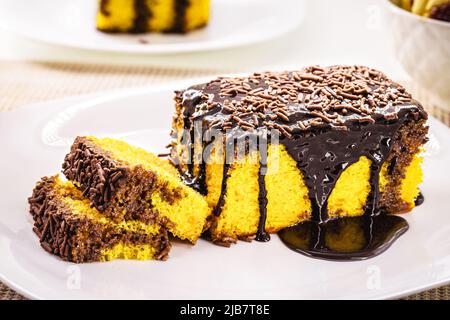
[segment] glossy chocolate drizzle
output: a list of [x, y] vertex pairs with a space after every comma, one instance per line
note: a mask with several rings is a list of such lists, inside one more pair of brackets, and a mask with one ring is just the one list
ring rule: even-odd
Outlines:
[[328, 220], [327, 204], [329, 196], [342, 172], [351, 165], [359, 161], [360, 157], [365, 156], [372, 161], [370, 179], [371, 191], [366, 208], [367, 214], [375, 214], [378, 207], [378, 181], [381, 168], [391, 150], [393, 137], [403, 121], [399, 120], [392, 123], [387, 122], [370, 124], [361, 124], [355, 123], [349, 126], [349, 131], [324, 130], [323, 132], [311, 133], [289, 139], [285, 138], [279, 141], [287, 148], [290, 155], [296, 160], [298, 167], [303, 174], [305, 183], [308, 187], [313, 210], [313, 220], [323, 222]]
[[[308, 108], [304, 101], [297, 103], [287, 103], [284, 113], [271, 118], [271, 114], [266, 114], [266, 119], [274, 119], [272, 128], [280, 128], [282, 135], [279, 143], [284, 145], [291, 157], [295, 160], [308, 188], [313, 211], [312, 219], [318, 230], [329, 227], [324, 224], [330, 219], [327, 209], [328, 199], [337, 181], [344, 170], [364, 156], [371, 160], [370, 175], [371, 192], [366, 202], [365, 213], [369, 220], [377, 223], [383, 219], [390, 223], [396, 222], [394, 229], [399, 226], [397, 218], [379, 218], [379, 179], [380, 171], [392, 149], [396, 134], [401, 126], [408, 121], [416, 121], [427, 116], [421, 105], [412, 99], [394, 103], [388, 102], [382, 107], [372, 108], [372, 112], [366, 115], [361, 112], [345, 112], [319, 125], [302, 128], [303, 124], [298, 123], [318, 113]], [[194, 134], [193, 123], [199, 120], [206, 128], [215, 127], [226, 131], [226, 138], [231, 137], [237, 128], [237, 124], [230, 125], [231, 130], [225, 130], [223, 124], [231, 120], [226, 105], [228, 99], [243, 101], [247, 95], [236, 90], [231, 96], [221, 96], [221, 81], [217, 80], [206, 84], [195, 86], [177, 94], [177, 98], [182, 107], [184, 119], [184, 128]], [[256, 240], [265, 242], [270, 238], [265, 229], [267, 198], [264, 173], [267, 165], [260, 160], [259, 195], [260, 218]], [[230, 165], [225, 163], [223, 171], [222, 190], [214, 214], [219, 217], [225, 200]], [[200, 164], [200, 179], [198, 176], [191, 185], [202, 193], [207, 194], [204, 176], [205, 162]], [[250, 114], [240, 122], [247, 126], [251, 120], [257, 130], [268, 129], [267, 122], [254, 117]], [[256, 80], [249, 84], [247, 90], [268, 89], [267, 84], [262, 80]], [[398, 84], [389, 82], [391, 92], [405, 92]], [[185, 175], [194, 178], [194, 165], [190, 164]], [[399, 235], [408, 229], [400, 222], [401, 228], [394, 234]], [[338, 95], [335, 91], [325, 88], [325, 94]], [[260, 159], [267, 158], [267, 149], [262, 153], [260, 149]], [[346, 97], [353, 99], [357, 96], [341, 92]], [[318, 244], [322, 241], [323, 232], [319, 232]], [[376, 91], [376, 84], [367, 91]], [[191, 152], [195, 143], [190, 143]], [[392, 242], [395, 237], [389, 237]], [[421, 202], [419, 196], [417, 202]]]
[[213, 211], [214, 216], [220, 216], [221, 213], [225, 202], [225, 198], [227, 187], [227, 183], [229, 175], [229, 171], [230, 165], [226, 162], [223, 167], [222, 181], [221, 184], [221, 191], [218, 202], [216, 206]]
[[419, 206], [422, 205], [425, 200], [424, 196], [423, 195], [421, 191], [416, 198], [414, 202], [415, 202], [415, 206]]
[[267, 197], [267, 191], [265, 183], [265, 176], [267, 172], [267, 155], [268, 139], [264, 139], [259, 145], [259, 148], [258, 148], [260, 160], [259, 159], [260, 165], [258, 175], [259, 192], [258, 197], [259, 206], [260, 214], [260, 220], [259, 220], [257, 232], [255, 240], [262, 242], [266, 242], [270, 240], [270, 235], [266, 232], [265, 228], [267, 216], [267, 206], [268, 202]]

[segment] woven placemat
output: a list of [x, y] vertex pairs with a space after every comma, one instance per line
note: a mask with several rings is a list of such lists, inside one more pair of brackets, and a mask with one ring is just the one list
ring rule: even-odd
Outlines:
[[[0, 62], [0, 111], [8, 111], [24, 105], [76, 95], [121, 88], [126, 88], [167, 83], [175, 80], [188, 79], [193, 77], [212, 76], [219, 74], [232, 73], [234, 70], [172, 69], [154, 67], [124, 66], [93, 65], [46, 62]], [[410, 83], [405, 83], [406, 87], [411, 91], [416, 98], [424, 104], [430, 113], [450, 127], [450, 113], [441, 109], [437, 103], [431, 99], [431, 95], [427, 92]], [[450, 285], [410, 296], [404, 299], [413, 300], [450, 300]], [[24, 298], [0, 282], [0, 300], [18, 300]]]

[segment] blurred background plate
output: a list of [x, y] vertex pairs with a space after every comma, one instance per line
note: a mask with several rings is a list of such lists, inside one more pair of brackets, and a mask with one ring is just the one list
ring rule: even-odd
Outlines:
[[130, 53], [155, 54], [188, 52], [214, 50], [252, 44], [268, 40], [294, 30], [302, 21], [304, 13], [304, 0], [212, 0], [210, 24], [206, 28], [183, 35], [159, 34], [131, 35], [107, 34], [97, 31], [95, 25], [95, 17], [97, 9], [97, 1], [91, 0], [43, 0], [39, 1], [21, 0], [0, 0], [0, 26], [9, 31], [36, 40], [57, 45], [89, 50]]

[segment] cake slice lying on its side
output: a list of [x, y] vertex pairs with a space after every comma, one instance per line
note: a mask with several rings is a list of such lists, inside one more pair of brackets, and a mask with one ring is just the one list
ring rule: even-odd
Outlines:
[[66, 157], [62, 168], [65, 176], [81, 189], [84, 196], [90, 200], [93, 206], [105, 216], [110, 218], [117, 222], [126, 221], [140, 221], [146, 223], [151, 223], [155, 221], [164, 227], [176, 237], [195, 243], [207, 226], [207, 219], [211, 211], [205, 199], [197, 192], [184, 184], [177, 170], [166, 159], [162, 159], [142, 149], [134, 147], [122, 141], [107, 138], [101, 139], [93, 137], [77, 137], [69, 153]]
[[98, 30], [106, 32], [120, 32], [133, 33], [160, 32], [183, 33], [203, 27], [208, 23], [209, 15], [210, 0], [99, 0], [99, 7], [96, 21]]
[[64, 260], [77, 263], [101, 261], [107, 261], [115, 259], [132, 259], [145, 260], [149, 259], [166, 260], [171, 247], [166, 230], [157, 224], [146, 224], [134, 221], [117, 223], [99, 213], [96, 209], [91, 207], [89, 201], [83, 198], [82, 193], [70, 182], [64, 182], [57, 176], [43, 178], [36, 186], [31, 197], [29, 198], [30, 210], [34, 220], [34, 231], [40, 239], [41, 246], [47, 251], [60, 257]]
[[[241, 239], [269, 240], [268, 234], [308, 220], [320, 222], [338, 218], [385, 213], [402, 213], [414, 208], [422, 176], [420, 151], [427, 138], [427, 115], [422, 106], [400, 85], [392, 81], [379, 71], [361, 66], [340, 66], [324, 67], [312, 66], [299, 71], [256, 73], [248, 77], [222, 78], [203, 84], [193, 86], [176, 94], [176, 109], [172, 129], [173, 139], [171, 157], [185, 175], [198, 180], [200, 189], [214, 211], [210, 232], [213, 241], [225, 244]], [[202, 137], [215, 137], [197, 142], [195, 135]], [[244, 147], [237, 151], [238, 140], [244, 141]], [[239, 151], [246, 151], [240, 158]], [[257, 144], [251, 145], [252, 138]], [[231, 145], [231, 153], [226, 149]]]

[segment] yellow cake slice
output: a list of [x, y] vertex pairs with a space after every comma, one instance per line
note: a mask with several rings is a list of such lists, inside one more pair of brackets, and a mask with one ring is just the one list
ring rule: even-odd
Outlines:
[[[257, 73], [247, 77], [221, 78], [175, 93], [176, 109], [172, 129], [173, 138], [171, 156], [173, 161], [185, 175], [199, 181], [198, 188], [205, 196], [214, 213], [209, 231], [213, 241], [226, 244], [241, 239], [268, 240], [268, 234], [308, 220], [323, 222], [339, 218], [386, 213], [400, 213], [412, 210], [419, 195], [419, 185], [422, 181], [421, 156], [422, 145], [427, 141], [427, 115], [422, 106], [400, 85], [387, 78], [382, 72], [362, 66], [339, 66], [323, 67], [313, 66], [298, 71]], [[239, 141], [245, 138], [244, 147], [239, 149]]]
[[183, 33], [203, 27], [208, 23], [210, 0], [99, 0], [99, 7], [97, 15], [97, 29], [106, 32], [123, 32], [134, 33], [157, 32], [164, 32]]

